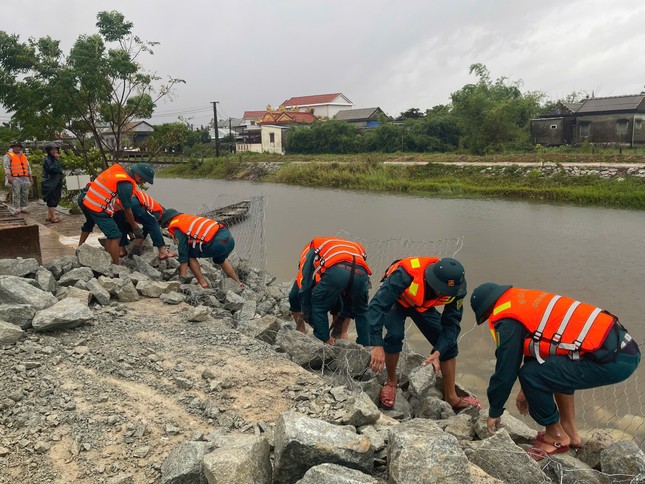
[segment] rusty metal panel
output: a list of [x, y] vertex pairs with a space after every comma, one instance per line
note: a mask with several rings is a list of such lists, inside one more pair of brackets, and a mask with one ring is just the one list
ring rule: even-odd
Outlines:
[[19, 257], [30, 258], [35, 258], [42, 264], [42, 258], [38, 225], [27, 225], [25, 219], [14, 216], [7, 206], [3, 204], [0, 207], [0, 258], [15, 258]]

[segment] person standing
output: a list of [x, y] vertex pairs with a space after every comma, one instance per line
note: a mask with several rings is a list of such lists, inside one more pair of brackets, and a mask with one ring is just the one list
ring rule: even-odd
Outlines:
[[487, 393], [490, 406], [487, 421], [488, 432], [493, 433], [498, 429], [505, 404], [518, 377], [522, 386], [515, 403], [522, 414], [529, 413], [538, 424], [545, 426], [545, 431], [537, 433], [535, 445], [526, 451], [536, 460], [582, 446], [575, 422], [574, 394], [576, 390], [594, 388], [624, 381], [634, 373], [640, 361], [640, 351], [636, 343], [614, 314], [592, 305], [567, 297], [536, 290], [521, 289], [489, 282], [477, 287], [471, 297], [471, 305], [478, 325], [488, 320], [491, 333], [496, 344], [496, 369], [490, 380]]
[[60, 161], [60, 149], [55, 143], [47, 143], [44, 148], [47, 155], [43, 161], [41, 189], [43, 200], [46, 204], [48, 208], [48, 212], [46, 222], [58, 223], [62, 220], [56, 215], [56, 208], [60, 202], [62, 193], [63, 181], [63, 173]]
[[25, 213], [29, 213], [28, 204], [28, 200], [31, 186], [33, 182], [30, 164], [25, 154], [22, 153], [23, 145], [18, 141], [13, 141], [3, 160], [3, 165], [5, 173], [7, 177], [7, 182], [12, 186], [12, 205], [15, 214]]
[[[106, 237], [106, 249], [111, 256], [113, 264], [119, 264], [120, 256], [119, 241], [122, 235], [120, 230], [113, 218], [114, 213], [117, 209], [116, 204], [118, 200], [124, 212], [127, 221], [135, 235], [143, 233], [135, 221], [131, 208], [133, 195], [136, 185], [145, 183], [154, 184], [154, 169], [147, 163], [137, 163], [126, 169], [116, 163], [102, 172], [89, 184], [81, 202], [84, 208], [83, 212], [89, 214], [94, 224], [98, 225]], [[91, 224], [87, 223], [83, 225], [79, 246], [88, 238]]]
[[335, 318], [334, 325], [342, 325], [347, 318], [355, 318], [358, 336], [357, 343], [367, 345], [367, 321], [366, 317], [369, 295], [369, 277], [372, 273], [366, 261], [367, 255], [362, 245], [356, 242], [333, 237], [319, 237], [312, 240], [306, 253], [300, 269], [302, 274], [299, 292], [300, 304], [304, 319], [313, 326], [315, 337], [328, 344], [333, 344], [340, 331], [334, 331], [334, 336], [330, 335], [328, 312], [338, 305], [338, 300], [342, 299], [342, 316]]
[[[370, 302], [368, 314], [369, 328], [369, 344], [373, 346], [370, 367], [374, 372], [387, 371], [387, 380], [381, 391], [380, 400], [384, 408], [394, 407], [398, 382], [396, 371], [404, 337], [405, 321], [409, 316], [426, 339], [433, 345], [433, 353], [424, 361], [424, 365], [432, 364], [437, 373], [440, 369], [443, 377], [444, 399], [456, 411], [471, 406], [481, 407], [481, 403], [473, 396], [458, 397], [455, 386], [456, 360], [458, 352], [457, 338], [460, 332], [460, 324], [463, 313], [463, 300], [467, 292], [464, 267], [454, 258], [412, 257], [395, 261], [386, 271], [380, 287]], [[440, 306], [444, 306], [441, 314], [436, 310]], [[385, 325], [386, 335], [381, 334]]]
[[174, 209], [168, 207], [161, 217], [160, 223], [161, 227], [166, 228], [177, 244], [178, 249], [179, 271], [180, 278], [186, 278], [189, 266], [202, 288], [208, 288], [208, 283], [202, 273], [198, 258], [211, 258], [214, 263], [219, 265], [227, 276], [243, 286], [234, 268], [227, 258], [235, 247], [235, 241], [227, 227], [223, 224], [211, 219], [194, 215], [181, 213]]

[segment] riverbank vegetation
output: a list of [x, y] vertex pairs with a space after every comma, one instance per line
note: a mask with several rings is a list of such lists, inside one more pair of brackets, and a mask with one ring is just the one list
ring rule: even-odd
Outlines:
[[[587, 163], [595, 161], [620, 168], [620, 161], [643, 163], [643, 156], [631, 155], [626, 159], [617, 154], [607, 153], [582, 158], [579, 154], [561, 157], [556, 154], [491, 156], [477, 157], [465, 155], [413, 155], [401, 154], [389, 157], [368, 155], [281, 157], [268, 155], [238, 156], [187, 163], [164, 169], [159, 175], [166, 177], [216, 178], [223, 179], [247, 179], [304, 186], [376, 191], [451, 198], [490, 198], [514, 200], [531, 200], [622, 208], [645, 209], [645, 179], [625, 174], [614, 178], [604, 178], [595, 174], [569, 175], [561, 163], [568, 162]], [[517, 163], [533, 163], [528, 166], [521, 166]], [[551, 166], [551, 170], [544, 170], [543, 166]]]

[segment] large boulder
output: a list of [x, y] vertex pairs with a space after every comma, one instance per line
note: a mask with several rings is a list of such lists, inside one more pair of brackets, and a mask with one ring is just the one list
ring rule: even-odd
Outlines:
[[110, 294], [100, 283], [95, 277], [86, 283], [87, 290], [91, 292], [92, 296], [96, 299], [98, 303], [104, 306], [110, 303]]
[[161, 280], [162, 278], [161, 272], [153, 267], [143, 258], [134, 254], [133, 258], [135, 267], [137, 271], [147, 276], [152, 279]]
[[288, 354], [293, 362], [305, 368], [312, 369], [320, 369], [325, 359], [331, 356], [332, 350], [322, 342], [311, 336], [306, 335], [298, 331], [283, 328], [278, 333], [276, 337], [276, 345], [286, 353]]
[[85, 244], [83, 244], [76, 249], [76, 255], [81, 266], [88, 267], [93, 271], [101, 275], [111, 274], [112, 270], [112, 258], [104, 249]]
[[230, 435], [222, 442], [222, 446], [214, 451], [205, 455], [203, 462], [205, 476], [209, 484], [226, 484], [230, 483], [243, 484], [270, 484], [272, 480], [272, 468], [270, 458], [270, 447], [267, 439], [254, 436], [243, 435], [234, 437]]
[[470, 465], [468, 459], [454, 436], [445, 433], [432, 421], [424, 419], [413, 419], [390, 429], [387, 453], [388, 457], [389, 483], [450, 483], [461, 484], [470, 481]]
[[268, 315], [263, 317], [244, 321], [239, 321], [237, 324], [236, 329], [247, 336], [263, 341], [269, 344], [274, 344], [277, 334], [280, 329], [280, 321], [274, 316]]
[[303, 477], [306, 471], [311, 467], [324, 463], [333, 463], [363, 471], [369, 472], [373, 467], [374, 451], [367, 436], [359, 435], [345, 427], [336, 426], [320, 420], [313, 419], [298, 413], [290, 411], [283, 413], [276, 423], [275, 432], [275, 450], [274, 481], [282, 483], [292, 483]]
[[39, 288], [43, 290], [51, 293], [55, 293], [57, 289], [58, 285], [56, 280], [53, 274], [48, 270], [40, 265], [37, 270], [34, 278]]
[[8, 344], [12, 344], [18, 341], [23, 338], [26, 334], [21, 328], [13, 324], [0, 320], [0, 346]]
[[161, 467], [161, 484], [208, 484], [203, 469], [203, 460], [211, 445], [209, 442], [194, 442], [192, 441], [183, 443], [171, 451]]
[[605, 480], [601, 474], [576, 458], [567, 454], [555, 454], [548, 459], [544, 460], [543, 470], [546, 474], [554, 482], [564, 484], [575, 484], [579, 483], [592, 484], [605, 484]]
[[11, 276], [0, 276], [0, 300], [4, 304], [23, 304], [30, 305], [37, 310], [45, 309], [53, 305], [57, 302], [57, 298], [52, 294], [35, 287], [19, 277]]
[[62, 275], [58, 281], [61, 286], [74, 286], [77, 282], [81, 281], [85, 283], [94, 277], [93, 271], [88, 267], [80, 267], [72, 270]]
[[[514, 442], [518, 444], [534, 444], [537, 431], [529, 427], [522, 421], [513, 416], [505, 410], [500, 421], [501, 425], [506, 431]], [[488, 411], [484, 410], [479, 412], [479, 415], [474, 425], [475, 432], [479, 438], [483, 440], [490, 436], [487, 427], [487, 421]]]
[[342, 418], [342, 423], [358, 427], [373, 424], [380, 418], [381, 413], [375, 404], [371, 400], [367, 394], [361, 392], [350, 397], [347, 402], [345, 408], [345, 412]]
[[356, 377], [365, 373], [368, 368], [371, 357], [371, 353], [364, 347], [348, 340], [337, 340], [336, 344], [331, 348], [332, 352], [333, 358], [328, 364], [329, 369], [333, 371], [352, 378]]
[[436, 376], [433, 365], [429, 364], [430, 365], [421, 365], [414, 368], [410, 371], [408, 376], [409, 382], [409, 390], [411, 395], [420, 399], [422, 399], [428, 396], [437, 397], [437, 391], [435, 387], [436, 383]]
[[63, 329], [76, 327], [93, 319], [94, 317], [92, 312], [85, 302], [75, 298], [65, 298], [49, 308], [37, 312], [32, 322], [34, 329], [38, 331], [47, 331], [57, 329]]
[[548, 478], [541, 469], [540, 465], [534, 460], [521, 448], [514, 443], [506, 430], [502, 428], [475, 448], [467, 449], [466, 453], [470, 461], [482, 469], [491, 476], [506, 482], [511, 482], [515, 484], [529, 484], [537, 482], [547, 482]]
[[2, 320], [20, 327], [20, 328], [25, 329], [31, 327], [31, 323], [35, 315], [36, 311], [31, 305], [25, 304], [0, 304], [0, 320]]
[[604, 474], [616, 475], [620, 475], [630, 480], [636, 476], [640, 478], [637, 482], [645, 482], [645, 455], [634, 441], [622, 441], [612, 444], [601, 452], [601, 469]]
[[583, 462], [596, 470], [600, 470], [600, 459], [602, 451], [620, 440], [615, 431], [608, 429], [598, 429], [592, 432], [591, 436], [577, 452], [576, 457]]
[[117, 299], [122, 302], [131, 302], [138, 301], [140, 298], [139, 294], [136, 289], [132, 282], [129, 278], [123, 278], [125, 279], [120, 279], [114, 291], [114, 293]]
[[320, 464], [309, 469], [305, 474], [302, 479], [298, 480], [296, 484], [378, 484], [377, 480], [371, 476], [362, 472], [335, 464]]
[[33, 258], [24, 259], [19, 257], [19, 258], [0, 259], [0, 275], [8, 275], [22, 277], [35, 274], [38, 269], [39, 265], [37, 260]]

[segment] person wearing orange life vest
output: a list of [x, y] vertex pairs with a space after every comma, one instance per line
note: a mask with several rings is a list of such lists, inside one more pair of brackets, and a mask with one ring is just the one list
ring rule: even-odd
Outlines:
[[[87, 190], [82, 199], [84, 213], [89, 214], [92, 222], [98, 226], [107, 238], [106, 249], [111, 256], [113, 264], [118, 264], [120, 256], [119, 241], [121, 237], [121, 232], [113, 218], [114, 214], [117, 210], [118, 201], [124, 212], [127, 221], [135, 234], [141, 234], [141, 229], [135, 222], [131, 207], [132, 201], [132, 195], [137, 185], [145, 183], [154, 184], [154, 169], [147, 163], [137, 163], [126, 169], [117, 163], [102, 172], [88, 185]], [[89, 219], [83, 226], [79, 245], [85, 242], [92, 228]]]
[[[143, 228], [141, 236], [135, 238], [135, 242], [132, 251], [133, 255], [141, 255], [142, 252], [141, 247], [146, 236], [150, 234], [153, 246], [158, 248], [159, 260], [166, 260], [170, 257], [176, 256], [176, 254], [169, 252], [166, 248], [159, 223], [164, 211], [163, 206], [144, 191], [136, 187], [133, 194], [131, 207], [134, 218], [136, 222], [141, 224]], [[121, 205], [119, 201], [115, 204], [120, 210], [114, 213], [114, 218], [122, 234], [119, 244], [121, 248], [120, 257], [127, 255], [125, 247], [129, 244], [128, 235], [131, 231], [130, 225], [127, 221]]]
[[[370, 367], [377, 374], [385, 368], [387, 372], [387, 381], [381, 390], [380, 399], [383, 407], [390, 408], [394, 407], [398, 383], [396, 370], [404, 338], [405, 320], [409, 316], [424, 336], [433, 346], [433, 353], [424, 361], [424, 365], [432, 364], [436, 372], [441, 371], [443, 377], [444, 399], [457, 411], [470, 406], [482, 407], [480, 403], [473, 395], [458, 397], [455, 386], [457, 343], [463, 311], [463, 299], [467, 292], [464, 267], [454, 258], [410, 257], [396, 261], [388, 268], [376, 293], [370, 302], [368, 314], [369, 328], [369, 345], [373, 346]], [[443, 306], [442, 312], [436, 311], [438, 306]], [[386, 335], [381, 334], [385, 325]]]
[[357, 342], [363, 345], [367, 344], [367, 322], [366, 317], [369, 293], [369, 278], [371, 271], [366, 261], [367, 255], [362, 245], [356, 242], [334, 237], [319, 237], [312, 240], [301, 267], [302, 275], [299, 295], [302, 312], [306, 322], [313, 326], [315, 337], [328, 344], [334, 344], [336, 337], [330, 335], [328, 313], [337, 303], [338, 299], [342, 297], [342, 309], [348, 317], [355, 319], [358, 336]]
[[545, 431], [537, 434], [536, 443], [528, 452], [536, 460], [582, 446], [575, 422], [574, 391], [597, 387], [625, 381], [634, 372], [641, 360], [638, 346], [616, 316], [605, 310], [570, 298], [541, 291], [516, 288], [512, 286], [485, 283], [476, 288], [471, 297], [471, 305], [479, 325], [487, 321], [496, 346], [496, 366], [487, 391], [490, 405], [487, 423], [489, 432], [494, 433], [499, 428], [500, 418], [515, 381], [519, 377], [522, 388], [515, 402], [522, 414], [529, 413], [538, 424], [545, 426]]
[[[296, 329], [304, 334], [307, 334], [306, 324], [303, 315], [301, 307], [299, 293], [302, 283], [302, 268], [304, 264], [310, 248], [310, 242], [303, 247], [298, 266], [298, 273], [289, 293], [288, 298], [292, 315], [296, 324]], [[333, 318], [332, 329], [331, 328], [332, 337], [336, 337], [342, 339], [348, 339], [348, 331], [351, 318], [346, 314], [341, 314], [342, 306], [342, 299], [338, 298], [334, 306], [330, 311]], [[315, 277], [315, 282], [320, 281], [320, 275], [318, 272]]]
[[22, 151], [23, 145], [18, 141], [12, 141], [10, 148], [5, 155], [3, 161], [3, 166], [7, 182], [12, 188], [12, 203], [14, 214], [29, 213], [28, 206], [28, 199], [31, 186], [33, 182], [30, 164], [26, 156]]
[[168, 207], [161, 216], [160, 223], [161, 227], [166, 228], [176, 242], [178, 247], [179, 275], [181, 279], [186, 279], [189, 266], [202, 288], [208, 288], [208, 283], [204, 277], [197, 258], [212, 258], [213, 262], [219, 265], [227, 275], [241, 286], [244, 286], [240, 280], [234, 268], [227, 258], [236, 245], [234, 239], [226, 226], [214, 220], [194, 215], [181, 213], [174, 209]]

